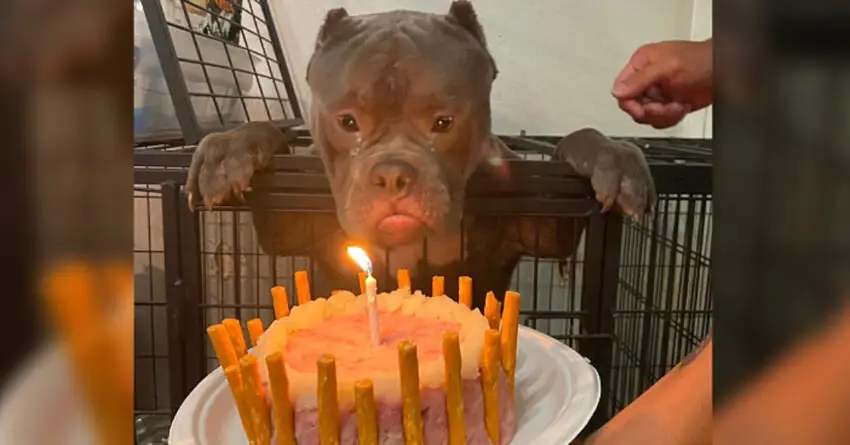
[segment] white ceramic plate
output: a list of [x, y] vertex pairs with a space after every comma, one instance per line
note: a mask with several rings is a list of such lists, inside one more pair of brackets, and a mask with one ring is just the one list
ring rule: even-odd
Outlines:
[[[552, 338], [522, 325], [519, 330], [516, 384], [516, 412], [518, 416], [518, 429], [512, 444], [561, 445], [570, 443], [579, 433], [589, 420], [595, 410], [600, 399], [600, 383], [598, 374], [588, 361], [574, 350]], [[204, 379], [184, 401], [173, 420], [169, 440], [170, 445], [247, 445], [247, 440], [242, 429], [235, 406], [221, 369], [218, 368]]]
[[32, 356], [18, 371], [8, 387], [4, 388], [2, 400], [0, 404], [0, 444], [63, 445], [90, 445], [95, 443], [90, 425], [79, 394], [71, 381], [67, 361], [58, 346], [48, 346]]

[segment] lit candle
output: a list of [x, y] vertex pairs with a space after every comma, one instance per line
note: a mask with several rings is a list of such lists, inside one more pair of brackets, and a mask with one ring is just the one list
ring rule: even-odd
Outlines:
[[380, 344], [379, 332], [378, 313], [376, 299], [376, 281], [372, 274], [372, 265], [370, 260], [364, 251], [358, 247], [348, 247], [347, 250], [349, 255], [367, 275], [365, 282], [365, 290], [367, 301], [367, 306], [370, 328], [370, 337], [374, 347]]

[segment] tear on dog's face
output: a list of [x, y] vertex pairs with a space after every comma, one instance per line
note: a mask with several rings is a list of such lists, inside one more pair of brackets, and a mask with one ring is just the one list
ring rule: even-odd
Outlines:
[[425, 237], [440, 237], [460, 231], [466, 181], [481, 162], [492, 154], [490, 99], [491, 85], [496, 76], [496, 67], [487, 49], [483, 31], [470, 4], [465, 1], [455, 1], [446, 15], [401, 11], [351, 17], [341, 8], [329, 12], [318, 36], [315, 50], [308, 67], [307, 80], [312, 92], [312, 133], [324, 162], [335, 198], [340, 224], [350, 238], [364, 240], [386, 248], [420, 242]]

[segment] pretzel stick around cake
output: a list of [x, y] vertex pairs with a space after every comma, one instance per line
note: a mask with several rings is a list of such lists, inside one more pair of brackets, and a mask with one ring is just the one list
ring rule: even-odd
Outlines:
[[366, 287], [366, 279], [368, 275], [364, 272], [359, 272], [358, 275], [358, 279], [360, 288], [360, 292], [361, 294], [365, 294], [367, 290]]
[[499, 393], [499, 371], [501, 366], [500, 359], [500, 333], [492, 329], [485, 331], [483, 353], [481, 368], [481, 380], [484, 403], [484, 417], [485, 429], [489, 437], [493, 444], [500, 444]]
[[233, 347], [233, 345], [226, 328], [223, 324], [215, 324], [206, 329], [221, 367], [225, 369], [231, 366], [238, 366], [238, 358]]
[[247, 322], [248, 331], [252, 346], [256, 347], [258, 343], [260, 336], [262, 336], [264, 332], [263, 324], [261, 319], [255, 318]]
[[472, 305], [472, 288], [473, 284], [472, 282], [472, 278], [467, 276], [462, 276], [458, 278], [458, 298], [459, 303], [465, 305], [466, 307], [471, 309]]
[[464, 445], [466, 440], [461, 365], [461, 357], [458, 332], [445, 332], [442, 339], [442, 350], [445, 366], [445, 387], [449, 445]]
[[432, 276], [432, 291], [431, 296], [440, 296], [445, 295], [445, 281], [443, 276]]
[[485, 317], [488, 321], [490, 328], [497, 330], [499, 329], [500, 319], [500, 314], [501, 304], [495, 297], [494, 293], [490, 290], [486, 295], [485, 309], [484, 312]]
[[246, 404], [249, 408], [251, 423], [259, 445], [271, 445], [271, 429], [269, 408], [267, 404], [263, 387], [261, 383], [259, 366], [257, 358], [253, 355], [247, 354], [240, 359], [240, 372], [243, 384], [243, 394], [246, 400]]
[[308, 276], [306, 271], [296, 271], [294, 275], [297, 298], [298, 298], [298, 304], [301, 305], [305, 304], [311, 300], [310, 285]]
[[406, 340], [400, 343], [398, 347], [399, 368], [400, 376], [403, 422], [405, 445], [424, 445], [424, 434], [421, 407], [421, 399], [419, 379], [419, 369], [416, 345]]
[[294, 430], [294, 410], [291, 402], [289, 398], [289, 384], [282, 353], [279, 350], [268, 355], [265, 360], [268, 371], [269, 384], [272, 397], [273, 417], [273, 423], [277, 438], [277, 445], [296, 445]]
[[318, 394], [318, 407], [319, 441], [320, 445], [339, 445], [340, 441], [340, 420], [338, 398], [335, 358], [327, 354], [319, 358], [317, 362], [317, 375], [318, 383], [317, 388]]
[[355, 403], [356, 419], [358, 439], [358, 445], [378, 445], [378, 430], [377, 411], [374, 393], [374, 389], [372, 381], [368, 379], [357, 380], [354, 387], [355, 391]]
[[245, 399], [239, 365], [235, 364], [229, 366], [224, 369], [224, 373], [232, 393], [239, 417], [247, 438], [250, 445], [254, 445], [258, 444], [257, 438], [252, 423], [251, 418], [250, 409]]
[[241, 359], [247, 352], [247, 348], [240, 321], [236, 319], [229, 318], [222, 320], [222, 323], [225, 327], [234, 349], [237, 359]]
[[512, 291], [507, 291], [505, 295], [504, 306], [501, 323], [501, 359], [508, 383], [509, 393], [513, 401], [515, 383], [515, 376], [517, 352], [517, 343], [520, 303], [521, 298], [519, 293]]
[[273, 303], [275, 315], [275, 319], [279, 319], [289, 315], [289, 308], [288, 295], [285, 287], [281, 286], [275, 286], [271, 288], [271, 294], [273, 299]]
[[408, 269], [398, 269], [397, 274], [398, 289], [405, 289], [412, 290], [410, 275]]

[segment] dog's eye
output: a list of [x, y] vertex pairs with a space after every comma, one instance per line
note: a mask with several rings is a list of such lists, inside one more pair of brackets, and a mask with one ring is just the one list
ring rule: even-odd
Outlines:
[[451, 128], [453, 124], [453, 118], [449, 116], [441, 116], [436, 119], [432, 127], [431, 131], [435, 133], [443, 133], [448, 132]]
[[339, 116], [338, 119], [339, 126], [346, 132], [353, 133], [359, 131], [358, 125], [354, 117], [348, 114], [344, 114], [346, 115]]

